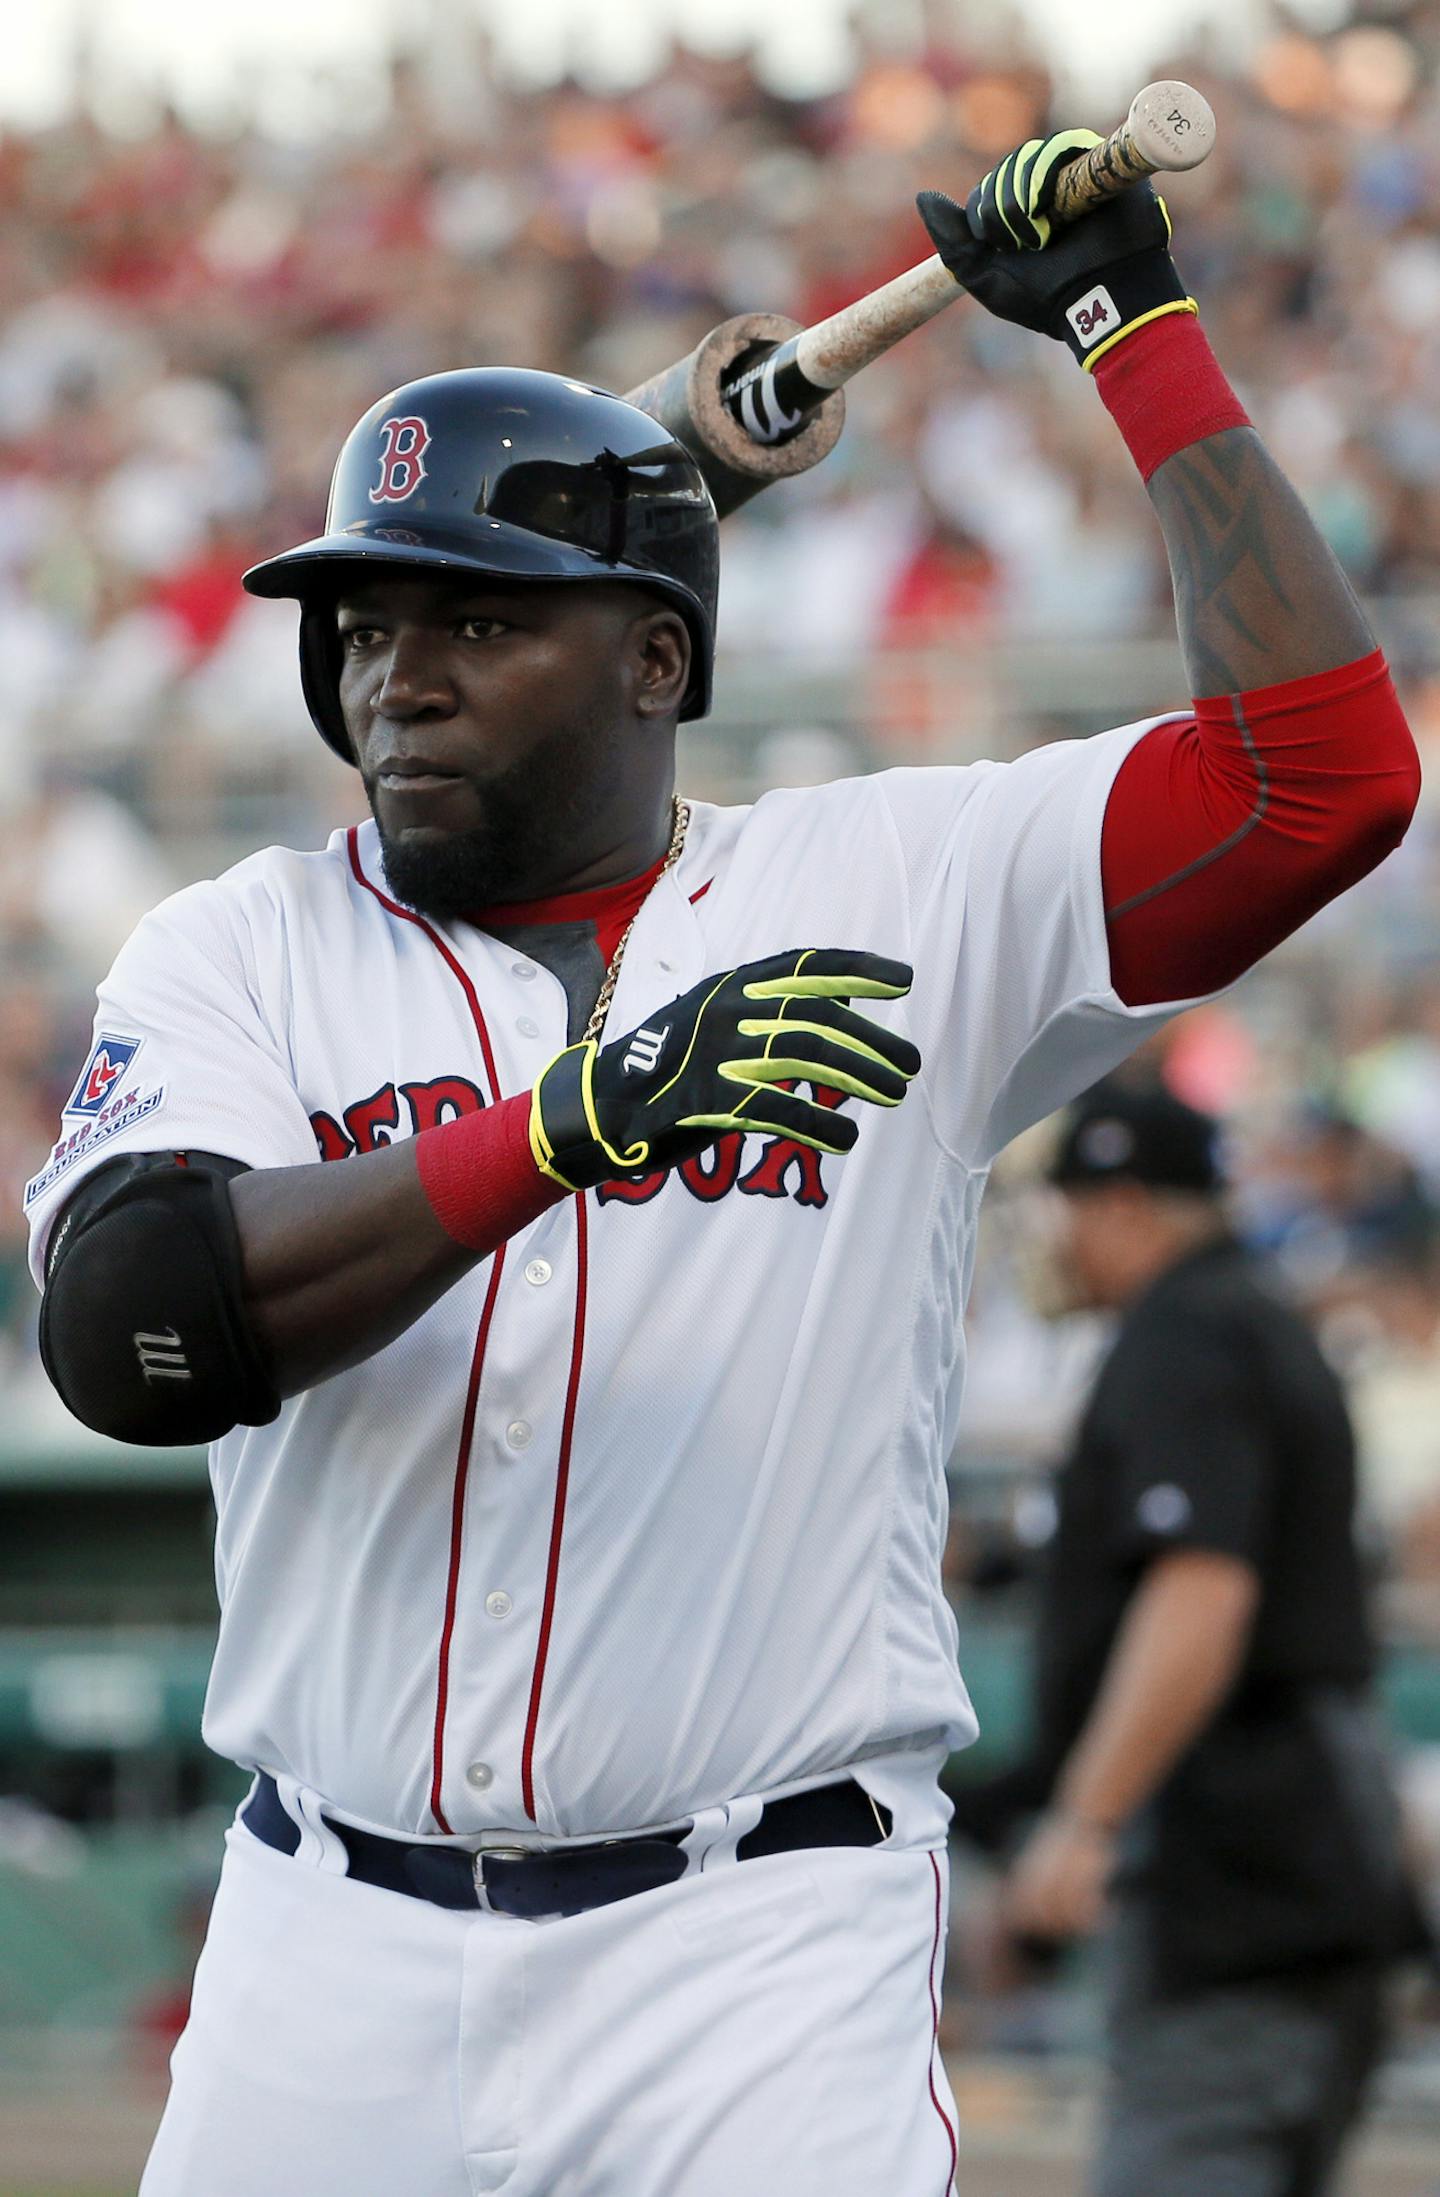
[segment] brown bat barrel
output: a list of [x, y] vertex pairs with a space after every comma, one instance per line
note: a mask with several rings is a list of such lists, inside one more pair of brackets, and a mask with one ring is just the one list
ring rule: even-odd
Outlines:
[[752, 364], [773, 346], [800, 332], [802, 324], [772, 312], [733, 317], [713, 330], [691, 354], [627, 394], [627, 401], [649, 414], [693, 452], [704, 472], [722, 519], [772, 482], [807, 470], [829, 454], [839, 437], [844, 423], [844, 395], [839, 391], [828, 397], [792, 439], [772, 446], [754, 441], [726, 407], [721, 388], [739, 363]]

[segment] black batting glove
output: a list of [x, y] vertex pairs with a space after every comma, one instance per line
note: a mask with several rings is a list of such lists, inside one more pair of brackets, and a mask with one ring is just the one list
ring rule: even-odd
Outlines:
[[1145, 322], [1173, 312], [1196, 312], [1169, 252], [1171, 228], [1167, 209], [1147, 179], [1126, 188], [1120, 195], [1069, 224], [1051, 224], [1049, 213], [1061, 169], [1100, 140], [1091, 131], [1071, 130], [1018, 147], [973, 189], [963, 208], [943, 192], [920, 192], [916, 204], [938, 253], [956, 280], [993, 314], [1065, 342], [1088, 371], [1116, 342]]
[[592, 1040], [565, 1050], [543, 1072], [533, 1090], [529, 1139], [539, 1169], [569, 1189], [582, 1189], [619, 1175], [672, 1166], [733, 1131], [782, 1136], [826, 1154], [846, 1153], [859, 1134], [856, 1121], [781, 1084], [818, 1083], [881, 1107], [897, 1106], [921, 1064], [915, 1045], [848, 1006], [852, 998], [895, 999], [909, 991], [914, 972], [908, 965], [863, 951], [792, 950], [709, 977], [680, 998], [656, 1010], [638, 1030], [602, 1048]]

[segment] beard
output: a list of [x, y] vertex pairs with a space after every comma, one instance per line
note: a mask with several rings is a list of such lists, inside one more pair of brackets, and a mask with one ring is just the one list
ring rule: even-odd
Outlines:
[[[377, 826], [387, 880], [396, 898], [416, 912], [445, 923], [491, 907], [540, 898], [566, 889], [566, 865], [570, 849], [583, 862], [588, 824], [614, 782], [619, 741], [608, 718], [590, 726], [567, 725], [508, 768], [479, 782], [475, 788], [484, 813], [479, 823], [463, 831], [393, 836], [381, 820], [370, 781], [365, 785]], [[576, 763], [583, 755], [588, 769], [583, 779], [576, 778]]]

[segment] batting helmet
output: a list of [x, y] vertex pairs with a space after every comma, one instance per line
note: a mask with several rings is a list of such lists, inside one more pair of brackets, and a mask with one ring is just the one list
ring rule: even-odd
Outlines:
[[329, 746], [353, 761], [339, 703], [340, 646], [332, 609], [341, 583], [362, 568], [397, 566], [483, 574], [539, 582], [612, 581], [642, 584], [676, 605], [691, 633], [693, 663], [680, 717], [701, 717], [709, 708], [718, 571], [718, 521], [709, 491], [693, 456], [645, 413], [607, 392], [543, 371], [479, 367], [438, 374], [405, 385], [374, 404], [347, 438], [335, 467], [324, 534], [247, 571], [243, 585], [257, 596], [299, 598], [301, 681], [313, 720]]

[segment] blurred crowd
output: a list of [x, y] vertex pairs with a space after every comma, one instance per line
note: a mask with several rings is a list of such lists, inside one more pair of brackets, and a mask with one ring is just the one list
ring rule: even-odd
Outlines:
[[[394, 60], [385, 112], [342, 135], [203, 134], [170, 111], [118, 130], [81, 78], [66, 121], [0, 139], [0, 1340], [13, 1392], [38, 1397], [18, 1202], [84, 1053], [95, 980], [138, 915], [171, 888], [277, 836], [305, 846], [359, 813], [360, 788], [310, 731], [295, 675], [293, 607], [247, 599], [237, 581], [247, 563], [320, 529], [331, 460], [348, 427], [377, 394], [412, 375], [467, 363], [528, 363], [627, 390], [741, 310], [822, 316], [927, 254], [912, 195], [923, 184], [964, 191], [1016, 141], [1081, 119], [1023, 41], [955, 0], [930, 0], [925, 37], [897, 40], [884, 8], [857, 16], [853, 78], [834, 96], [799, 102], [766, 85], [749, 59], [674, 50], [649, 80], [624, 91], [508, 83], [480, 35]], [[695, 737], [683, 778], [697, 795], [837, 768], [998, 752], [1181, 703], [1162, 547], [1131, 464], [1088, 383], [1061, 350], [962, 305], [855, 384], [845, 436], [827, 464], [726, 524], [716, 731]], [[1440, 5], [1390, 3], [1320, 37], [1276, 13], [1241, 59], [1179, 51], [1163, 67], [1202, 85], [1220, 120], [1214, 159], [1169, 190], [1179, 259], [1243, 399], [1376, 613], [1425, 752], [1440, 735]], [[1146, 1066], [1236, 1122], [1245, 1225], [1272, 1247], [1352, 1373], [1370, 1461], [1368, 1486], [1401, 1589], [1440, 1571], [1440, 875], [1434, 811], [1427, 805], [1403, 853], [1217, 1007], [1185, 1020]], [[1055, 1435], [1033, 1398], [1075, 1394], [1083, 1355], [1070, 1329], [1044, 1328], [1025, 1289], [1022, 1190], [999, 1203], [976, 1299], [976, 1385], [959, 1469], [1038, 1456]], [[1075, 1377], [1034, 1381], [1046, 1354]]]

